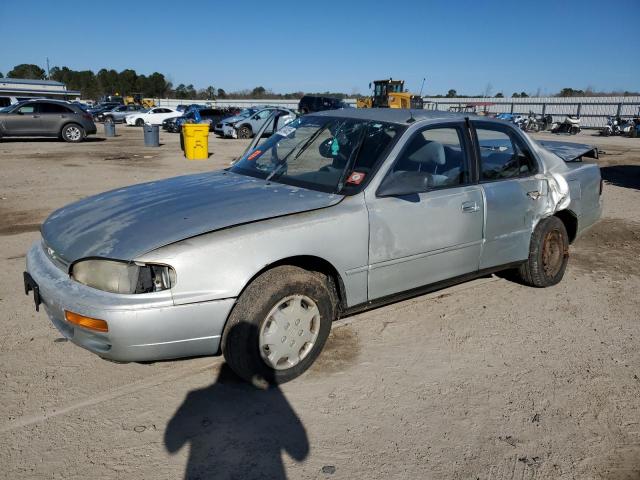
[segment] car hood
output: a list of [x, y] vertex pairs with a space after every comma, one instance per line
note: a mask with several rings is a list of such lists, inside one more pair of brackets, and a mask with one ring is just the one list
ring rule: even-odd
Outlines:
[[228, 117], [223, 119], [221, 122], [224, 123], [232, 123], [237, 122], [245, 119], [250, 117], [248, 116], [231, 116], [233, 117]]
[[344, 196], [319, 192], [281, 184], [270, 183], [260, 179], [223, 171], [177, 177], [126, 187], [87, 198], [57, 210], [46, 219], [41, 228], [44, 240], [60, 259], [70, 263], [85, 257], [101, 257], [125, 260], [131, 260], [154, 249], [197, 235], [240, 224], [327, 207], [338, 203]]

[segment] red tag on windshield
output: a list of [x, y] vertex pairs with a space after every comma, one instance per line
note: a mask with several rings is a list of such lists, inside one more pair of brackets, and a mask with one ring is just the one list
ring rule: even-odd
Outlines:
[[251, 161], [255, 159], [261, 155], [263, 151], [259, 150], [255, 150], [255, 151], [251, 153], [247, 159], [249, 161]]
[[349, 176], [346, 181], [346, 183], [357, 185], [359, 185], [364, 179], [366, 174], [364, 173], [353, 171]]

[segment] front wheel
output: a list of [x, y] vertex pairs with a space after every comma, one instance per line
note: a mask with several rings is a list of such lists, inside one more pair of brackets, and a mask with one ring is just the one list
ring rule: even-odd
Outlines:
[[567, 231], [563, 223], [558, 217], [552, 216], [540, 221], [532, 233], [528, 260], [519, 267], [518, 274], [522, 281], [529, 286], [538, 287], [547, 287], [559, 283], [563, 277], [567, 265], [569, 254], [569, 244]]
[[64, 126], [61, 132], [61, 138], [67, 142], [75, 143], [80, 142], [84, 139], [85, 135], [84, 129], [80, 125], [74, 124], [69, 124]]
[[135, 123], [136, 126], [141, 127], [144, 125], [144, 120], [139, 118], [139, 119], [136, 120]]
[[252, 134], [251, 128], [245, 125], [245, 126], [240, 127], [237, 132], [238, 138], [243, 139], [247, 139], [251, 138]]
[[107, 116], [104, 121], [106, 122], [104, 123], [114, 123], [114, 118], [111, 116]]
[[337, 300], [335, 292], [327, 277], [317, 272], [312, 272], [293, 266], [279, 266], [262, 274], [245, 289], [230, 315], [222, 337], [222, 353], [229, 366], [242, 378], [260, 388], [290, 381], [303, 373], [310, 367], [322, 350], [331, 329], [331, 324], [337, 315]]

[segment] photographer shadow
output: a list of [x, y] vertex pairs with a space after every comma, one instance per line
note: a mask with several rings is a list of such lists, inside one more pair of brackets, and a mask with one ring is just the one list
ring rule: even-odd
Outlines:
[[287, 479], [281, 455], [283, 451], [297, 461], [305, 460], [310, 450], [305, 428], [282, 392], [277, 386], [261, 390], [240, 380], [225, 362], [221, 368], [217, 380], [208, 387], [190, 392], [167, 425], [164, 438], [165, 447], [172, 455], [189, 443], [190, 450], [184, 478], [191, 480], [200, 479]]

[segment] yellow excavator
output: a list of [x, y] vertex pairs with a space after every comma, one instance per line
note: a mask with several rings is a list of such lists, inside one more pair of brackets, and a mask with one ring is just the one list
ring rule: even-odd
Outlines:
[[130, 105], [130, 104], [143, 106], [145, 108], [151, 108], [156, 106], [154, 100], [151, 98], [142, 98], [142, 94], [138, 93], [133, 94], [128, 96], [124, 96], [123, 99], [125, 105]]
[[[377, 108], [422, 109], [424, 105], [421, 96], [412, 94], [404, 91], [404, 80], [394, 80], [391, 78], [383, 80], [377, 80], [373, 82], [373, 96], [357, 98], [356, 108]], [[372, 86], [370, 82], [369, 89]]]

